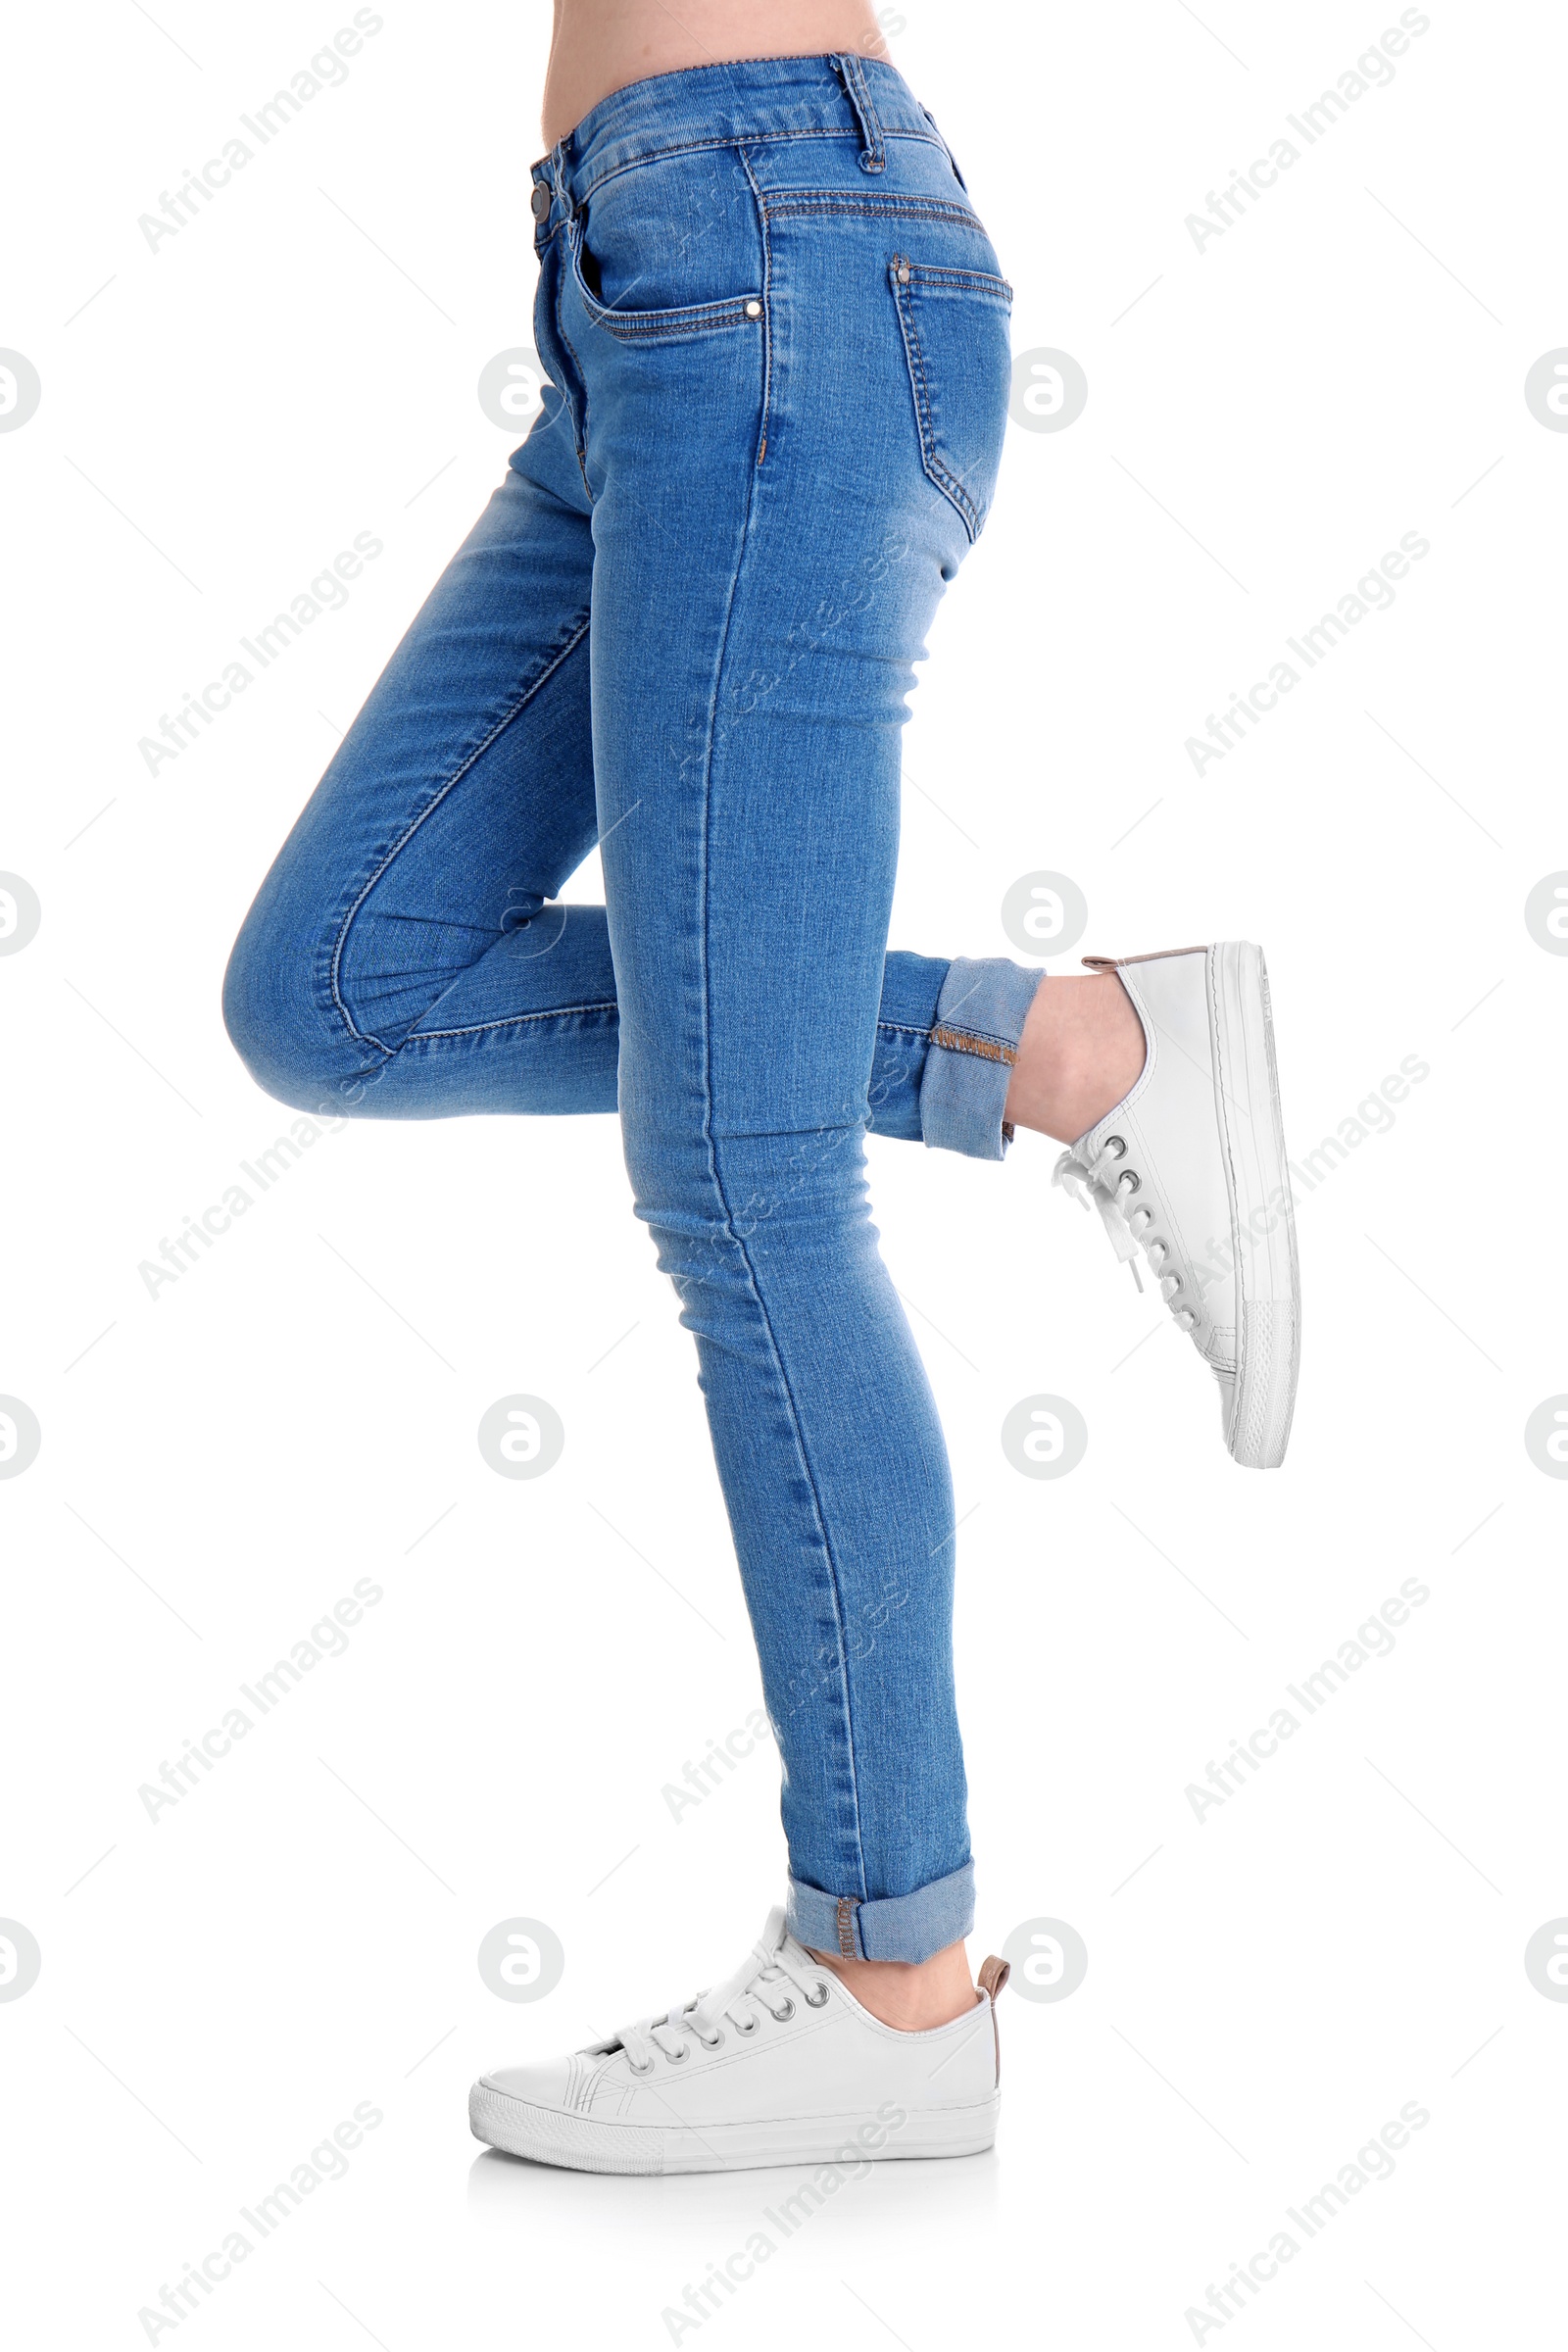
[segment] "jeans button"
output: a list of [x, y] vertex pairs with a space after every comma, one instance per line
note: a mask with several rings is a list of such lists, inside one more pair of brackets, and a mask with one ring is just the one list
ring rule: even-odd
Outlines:
[[542, 183], [536, 183], [533, 188], [531, 199], [531, 210], [536, 220], [542, 221], [550, 212], [552, 200], [549, 189]]

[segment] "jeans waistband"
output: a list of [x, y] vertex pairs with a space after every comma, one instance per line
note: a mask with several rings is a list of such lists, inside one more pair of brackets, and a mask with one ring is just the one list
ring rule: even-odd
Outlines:
[[824, 135], [856, 138], [862, 168], [872, 173], [882, 169], [887, 138], [912, 137], [943, 144], [933, 120], [894, 67], [877, 60], [842, 53], [753, 60], [692, 68], [634, 82], [603, 99], [531, 172], [564, 211], [575, 211], [604, 178], [661, 155], [707, 147]]

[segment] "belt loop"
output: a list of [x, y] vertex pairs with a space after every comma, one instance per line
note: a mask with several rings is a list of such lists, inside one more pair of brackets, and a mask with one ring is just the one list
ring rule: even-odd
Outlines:
[[886, 161], [884, 135], [860, 58], [853, 53], [835, 53], [831, 60], [855, 114], [863, 143], [858, 160], [862, 170], [868, 172], [879, 172], [884, 170]]

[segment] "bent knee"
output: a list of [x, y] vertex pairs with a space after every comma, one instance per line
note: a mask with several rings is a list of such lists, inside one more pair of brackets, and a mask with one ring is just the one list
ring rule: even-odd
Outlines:
[[756, 1135], [712, 1134], [694, 1120], [686, 1127], [669, 1118], [623, 1122], [625, 1155], [637, 1215], [654, 1230], [665, 1271], [710, 1269], [715, 1259], [734, 1251], [744, 1260], [777, 1240], [832, 1253], [859, 1251], [871, 1230], [863, 1152], [863, 1129], [859, 1121]]
[[329, 976], [317, 972], [318, 942], [271, 919], [260, 901], [248, 916], [231, 951], [222, 985], [222, 1016], [232, 1045], [257, 1084], [275, 1099], [302, 1110], [344, 1116], [357, 1109], [384, 1055], [357, 1034], [331, 996]]

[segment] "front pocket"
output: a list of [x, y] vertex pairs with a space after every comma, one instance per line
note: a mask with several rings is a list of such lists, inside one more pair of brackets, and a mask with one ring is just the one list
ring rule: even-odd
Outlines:
[[688, 338], [730, 327], [761, 327], [765, 310], [760, 291], [677, 308], [640, 309], [625, 305], [606, 305], [589, 283], [584, 265], [584, 239], [580, 221], [574, 220], [568, 231], [568, 247], [575, 289], [592, 324], [601, 327], [621, 342], [632, 343]]
[[927, 476], [957, 510], [972, 543], [982, 529], [994, 492], [1005, 425], [1010, 376], [1009, 321], [1012, 290], [1004, 279], [984, 271], [917, 264], [906, 255], [894, 255], [887, 270], [906, 355], [922, 464]]

